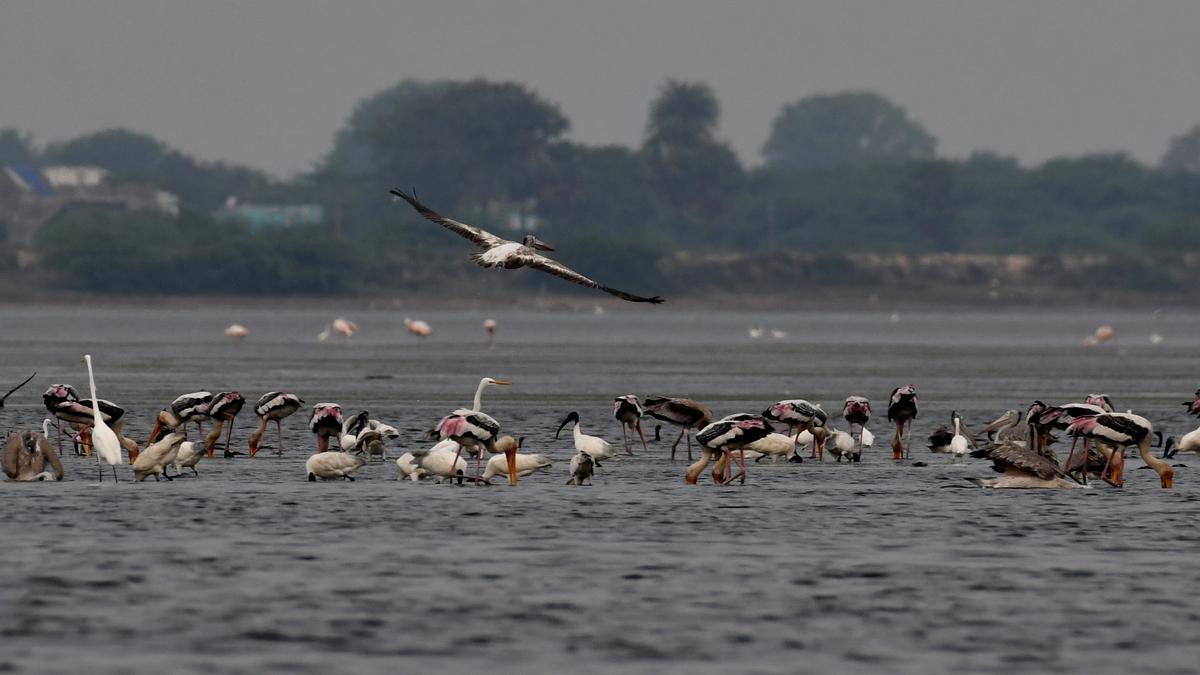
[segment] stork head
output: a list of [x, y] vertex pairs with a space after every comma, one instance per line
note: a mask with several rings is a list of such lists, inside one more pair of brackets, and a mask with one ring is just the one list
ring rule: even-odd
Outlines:
[[523, 238], [522, 242], [524, 246], [534, 249], [544, 251], [555, 251], [553, 247], [537, 238], [537, 237], [531, 234], [526, 234]]

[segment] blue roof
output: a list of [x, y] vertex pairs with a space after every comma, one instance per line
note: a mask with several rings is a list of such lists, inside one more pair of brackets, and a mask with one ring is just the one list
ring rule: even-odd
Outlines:
[[30, 187], [35, 194], [43, 196], [48, 196], [54, 193], [53, 189], [46, 180], [40, 169], [29, 165], [14, 165], [6, 168], [8, 168]]

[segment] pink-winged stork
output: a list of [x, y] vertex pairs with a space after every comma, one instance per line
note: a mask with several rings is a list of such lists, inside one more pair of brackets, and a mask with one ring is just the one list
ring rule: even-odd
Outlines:
[[[470, 409], [462, 408], [456, 410], [441, 420], [435, 429], [441, 440], [454, 440], [459, 446], [451, 466], [456, 466], [464, 447], [471, 448], [476, 455], [477, 462], [474, 482], [479, 485], [482, 463], [482, 453], [485, 448], [494, 454], [498, 452], [495, 445], [499, 432], [499, 423], [493, 418], [481, 412], [482, 394], [485, 388], [492, 386], [511, 386], [510, 381], [485, 377], [480, 380]], [[509, 463], [509, 485], [516, 485], [515, 450]], [[506, 457], [511, 453], [505, 452]]]
[[636, 395], [628, 394], [614, 399], [614, 417], [621, 425], [623, 437], [623, 442], [626, 454], [633, 455], [628, 435], [628, 430], [636, 430], [642, 442], [644, 451], [648, 451], [644, 434], [640, 421], [644, 413], [643, 409]]
[[[911, 456], [911, 431], [913, 420], [918, 416], [918, 399], [915, 386], [907, 384], [895, 388], [889, 398], [889, 404], [887, 414], [888, 421], [895, 423], [895, 431], [891, 444], [893, 451], [893, 459], [898, 460]], [[907, 443], [901, 445], [904, 438], [904, 428], [907, 423], [908, 428]]]
[[181, 421], [181, 431], [186, 438], [186, 425], [193, 422], [197, 424], [198, 433], [203, 434], [202, 421], [209, 416], [209, 407], [213, 397], [213, 393], [206, 391], [198, 391], [180, 395], [170, 403], [170, 409]]
[[1187, 414], [1200, 417], [1200, 388], [1195, 392], [1193, 401], [1188, 402], [1184, 402], [1181, 404], [1187, 408]]
[[[697, 440], [700, 445], [701, 458], [689, 466], [685, 474], [685, 483], [695, 485], [699, 475], [709, 463], [714, 452], [719, 452], [722, 456], [714, 467], [713, 478], [715, 483], [727, 485], [739, 477], [744, 484], [746, 473], [744, 458], [744, 447], [775, 432], [767, 419], [760, 415], [743, 413], [729, 416], [705, 426], [697, 434]], [[732, 475], [732, 453], [735, 449], [739, 452], [739, 473]]]
[[1106, 468], [1109, 482], [1118, 487], [1123, 486], [1123, 470], [1124, 460], [1122, 448], [1136, 445], [1139, 453], [1145, 463], [1157, 473], [1163, 488], [1171, 488], [1173, 484], [1173, 470], [1170, 465], [1149, 453], [1154, 432], [1153, 425], [1144, 417], [1130, 413], [1105, 413], [1096, 415], [1078, 417], [1067, 428], [1067, 433], [1073, 436], [1081, 436], [1101, 441], [1116, 447], [1110, 457], [1110, 466]]
[[277, 456], [282, 456], [284, 447], [281, 425], [281, 421], [298, 411], [304, 401], [294, 394], [280, 391], [272, 391], [266, 393], [259, 398], [255, 405], [254, 410], [255, 415], [259, 417], [259, 425], [249, 438], [248, 454], [251, 458], [256, 455], [262, 435], [265, 433], [268, 423], [272, 421], [276, 422], [278, 438]]
[[244, 406], [246, 400], [239, 392], [233, 391], [216, 393], [210, 401], [208, 414], [214, 421], [213, 427], [206, 438], [206, 452], [208, 457], [213, 457], [215, 449], [215, 444], [221, 433], [222, 427], [228, 424], [223, 456], [229, 458], [235, 455], [230, 446], [234, 418]]
[[[310, 420], [309, 426], [317, 441], [317, 453], [322, 453], [329, 450], [329, 437], [335, 438], [335, 442], [340, 438], [343, 422], [343, 415], [341, 406], [335, 403], [325, 403], [314, 404]], [[340, 444], [336, 449], [340, 451]]]
[[[824, 442], [825, 434], [822, 430], [826, 427], [827, 415], [820, 406], [801, 399], [792, 399], [776, 402], [761, 414], [768, 420], [780, 422], [788, 425], [788, 436], [792, 435], [793, 429], [810, 432], [814, 437], [810, 457], [819, 457], [822, 463], [824, 459]], [[798, 448], [799, 433], [795, 442]]]
[[698, 430], [710, 424], [713, 418], [711, 411], [703, 404], [695, 400], [684, 398], [670, 398], [658, 396], [649, 396], [644, 401], [643, 406], [644, 414], [658, 420], [666, 422], [675, 426], [681, 427], [681, 434], [672, 445], [671, 459], [674, 460], [678, 444], [682, 440], [686, 438], [689, 462], [692, 458], [689, 430], [694, 428]]
[[850, 433], [853, 434], [853, 427], [855, 424], [859, 425], [859, 432], [858, 439], [860, 455], [863, 448], [862, 439], [862, 433], [872, 413], [869, 400], [864, 396], [851, 395], [846, 398], [844, 404], [842, 414], [850, 429]]
[[[1093, 403], [1070, 403], [1059, 406], [1045, 406], [1034, 416], [1029, 417], [1029, 421], [1035, 428], [1067, 430], [1074, 421], [1082, 417], [1101, 415], [1111, 411]], [[1089, 471], [1089, 437], [1081, 434], [1073, 434], [1072, 445], [1064, 465], [1069, 472], [1075, 469], [1075, 451], [1080, 437], [1085, 438], [1080, 474], [1085, 484]], [[1099, 446], [1098, 450], [1107, 456], [1105, 469], [1101, 474], [1101, 478], [1108, 480], [1108, 471], [1112, 464], [1112, 454], [1119, 451]], [[1035, 406], [1039, 403], [1035, 401]]]

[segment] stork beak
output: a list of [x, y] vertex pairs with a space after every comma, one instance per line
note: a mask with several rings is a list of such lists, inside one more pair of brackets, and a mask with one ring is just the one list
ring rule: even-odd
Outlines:
[[1162, 488], [1169, 489], [1173, 487], [1173, 471], [1169, 470], [1161, 475], [1161, 484]]

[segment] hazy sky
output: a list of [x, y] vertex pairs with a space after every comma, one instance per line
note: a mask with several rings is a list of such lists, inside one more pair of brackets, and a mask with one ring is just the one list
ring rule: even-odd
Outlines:
[[284, 174], [305, 170], [320, 158], [357, 101], [404, 78], [485, 78], [522, 81], [556, 103], [572, 121], [572, 137], [585, 143], [638, 143], [649, 103], [666, 77], [701, 80], [712, 85], [723, 107], [721, 134], [753, 162], [781, 105], [807, 95], [863, 88], [879, 91], [906, 109], [940, 140], [939, 152], [956, 157], [987, 148], [1034, 163], [1056, 155], [1122, 149], [1145, 161], [1157, 161], [1169, 139], [1200, 121], [1200, 0], [831, 0], [827, 2], [659, 0], [445, 0], [410, 2], [260, 0], [237, 2], [177, 0], [0, 0], [0, 124], [29, 131], [42, 143], [117, 125], [149, 133], [201, 158], [233, 160]]

